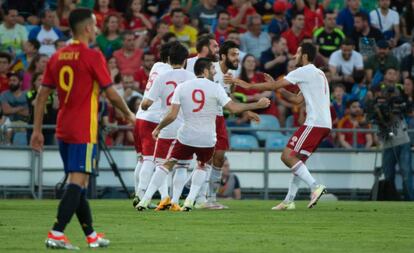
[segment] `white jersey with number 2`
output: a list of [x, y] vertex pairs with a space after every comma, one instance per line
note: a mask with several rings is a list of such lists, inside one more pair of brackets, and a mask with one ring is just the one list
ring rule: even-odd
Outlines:
[[[169, 71], [168, 71], [158, 77], [154, 82], [147, 95], [146, 95], [149, 100], [155, 101], [160, 100], [161, 108], [161, 120], [168, 113], [169, 109], [175, 89], [180, 86], [183, 82], [197, 78], [193, 73], [183, 69], [174, 69]], [[182, 116], [180, 112], [176, 120], [172, 123], [161, 130], [159, 137], [165, 139], [176, 139], [177, 132], [183, 121]]]
[[[161, 104], [160, 100], [156, 100], [152, 105], [147, 111], [142, 110], [141, 106], [136, 114], [136, 118], [139, 119], [149, 121], [154, 123], [158, 123], [160, 122], [161, 110]], [[147, 95], [153, 83], [157, 78], [160, 75], [168, 71], [172, 70], [172, 67], [168, 64], [160, 62], [156, 62], [153, 66], [149, 74], [149, 78], [147, 83], [145, 92], [144, 93], [144, 97]]]
[[221, 85], [213, 82], [205, 78], [198, 78], [183, 83], [176, 88], [172, 101], [173, 104], [179, 104], [183, 114], [184, 122], [178, 131], [177, 138], [182, 144], [194, 147], [214, 147], [216, 143], [216, 116], [219, 112], [219, 108], [221, 108], [231, 101]]
[[291, 71], [288, 75], [284, 77], [287, 81], [293, 84], [298, 85], [304, 97], [306, 108], [306, 119], [304, 125], [317, 127], [332, 128], [332, 123], [330, 111], [330, 96], [329, 85], [324, 72], [317, 68], [313, 64], [309, 64]]

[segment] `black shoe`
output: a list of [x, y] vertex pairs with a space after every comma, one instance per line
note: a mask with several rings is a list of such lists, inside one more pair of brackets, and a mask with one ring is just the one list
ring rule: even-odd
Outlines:
[[139, 197], [137, 196], [135, 196], [132, 203], [134, 208], [137, 206], [140, 201]]

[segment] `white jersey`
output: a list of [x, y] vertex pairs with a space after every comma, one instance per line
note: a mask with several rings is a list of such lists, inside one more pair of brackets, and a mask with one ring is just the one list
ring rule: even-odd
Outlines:
[[[227, 73], [223, 73], [221, 69], [220, 64], [219, 62], [214, 62], [213, 64], [215, 68], [216, 72], [216, 73], [214, 76], [214, 82], [220, 84], [224, 89], [226, 93], [230, 94], [230, 85], [225, 83], [224, 82], [224, 75], [228, 73], [232, 75], [234, 77], [236, 77], [236, 70], [228, 70]], [[219, 116], [223, 116], [223, 111], [221, 107], [219, 110]]]
[[[160, 122], [161, 110], [161, 102], [160, 100], [156, 100], [147, 111], [142, 110], [141, 106], [140, 106], [138, 111], [136, 114], [136, 118], [139, 119], [149, 121], [154, 123], [158, 123]], [[172, 70], [172, 67], [168, 64], [160, 62], [156, 62], [153, 66], [149, 74], [149, 77], [144, 94], [144, 98], [145, 98], [153, 83], [155, 81], [158, 76], [168, 71]]]
[[306, 119], [304, 125], [317, 127], [332, 128], [332, 123], [330, 111], [330, 96], [329, 85], [324, 72], [317, 68], [312, 63], [299, 68], [289, 73], [284, 78], [291, 83], [299, 86], [304, 98], [306, 105]]
[[[197, 77], [192, 73], [183, 69], [174, 69], [169, 71], [168, 71], [158, 77], [154, 82], [147, 95], [147, 98], [153, 101], [159, 100], [161, 105], [161, 115], [160, 119], [164, 118], [168, 113], [169, 109], [175, 89], [182, 83], [186, 81], [195, 79]], [[161, 130], [159, 137], [165, 139], [175, 139], [179, 128], [183, 122], [181, 110], [179, 114], [175, 121], [166, 127]]]
[[172, 101], [173, 104], [180, 104], [180, 107], [183, 114], [184, 124], [178, 129], [177, 139], [183, 144], [194, 147], [214, 147], [216, 143], [216, 115], [219, 113], [218, 108], [221, 108], [231, 101], [231, 100], [220, 85], [205, 78], [199, 78], [182, 83], [176, 89]]
[[197, 56], [190, 58], [187, 59], [186, 68], [186, 70], [191, 72], [194, 73], [194, 68], [195, 64], [199, 57]]

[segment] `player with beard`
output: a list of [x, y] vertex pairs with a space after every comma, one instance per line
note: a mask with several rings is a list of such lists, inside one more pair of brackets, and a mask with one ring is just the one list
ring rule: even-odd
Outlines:
[[[211, 163], [211, 166], [207, 166], [207, 181], [201, 189], [196, 201], [196, 208], [219, 209], [223, 209], [227, 207], [217, 202], [215, 197], [220, 186], [221, 178], [221, 169], [224, 163], [225, 157], [225, 151], [229, 149], [229, 144], [225, 119], [223, 115], [223, 111], [221, 107], [216, 119], [216, 127], [217, 141]], [[227, 94], [231, 94], [231, 84], [232, 78], [236, 76], [236, 71], [239, 64], [239, 49], [237, 44], [232, 41], [226, 41], [220, 46], [219, 53], [220, 62], [213, 62], [216, 71], [214, 78], [214, 82], [219, 84], [223, 87]], [[208, 196], [208, 200], [206, 197], [207, 190], [209, 191]], [[249, 117], [251, 117], [252, 113], [249, 113]]]
[[190, 72], [194, 73], [194, 65], [198, 58], [208, 58], [212, 60], [214, 62], [218, 61], [219, 46], [213, 34], [204, 34], [200, 36], [199, 35], [196, 45], [196, 49], [198, 53], [198, 55], [188, 59], [187, 60], [186, 70], [190, 71]]
[[[330, 110], [330, 98], [329, 85], [324, 72], [317, 68], [313, 64], [317, 49], [310, 43], [303, 43], [298, 49], [295, 58], [298, 68], [290, 72], [283, 79], [257, 84], [250, 84], [238, 79], [233, 80], [235, 84], [246, 89], [253, 89], [261, 91], [281, 89], [283, 96], [289, 101], [293, 103], [298, 104], [305, 102], [306, 106], [306, 119], [304, 125], [297, 130], [290, 139], [281, 156], [281, 160], [290, 168], [293, 174], [289, 186], [289, 190], [284, 201], [271, 209], [273, 210], [288, 210], [295, 209], [294, 200], [301, 180], [305, 182], [311, 189], [311, 199], [307, 208], [313, 208], [317, 203], [319, 199], [326, 191], [326, 186], [317, 183], [310, 173], [305, 163], [310, 156], [317, 148], [320, 143], [330, 132], [332, 125]], [[291, 85], [298, 85], [300, 89], [301, 93], [295, 94], [281, 88], [285, 87]]]
[[[135, 147], [139, 159], [134, 172], [135, 192], [135, 196], [133, 200], [133, 206], [135, 207], [143, 196], [150, 182], [155, 166], [153, 156], [154, 152], [155, 142], [151, 135], [152, 132], [160, 121], [161, 113], [161, 101], [157, 99], [149, 109], [145, 111], [140, 107], [136, 115], [136, 122], [134, 131]], [[162, 45], [160, 52], [161, 61], [154, 64], [149, 74], [149, 77], [144, 94], [144, 98], [147, 95], [152, 85], [158, 76], [168, 71], [172, 70], [172, 67], [167, 63], [169, 55], [169, 50], [172, 45], [180, 42], [170, 42]], [[168, 197], [168, 186], [166, 181], [159, 190], [162, 198]]]

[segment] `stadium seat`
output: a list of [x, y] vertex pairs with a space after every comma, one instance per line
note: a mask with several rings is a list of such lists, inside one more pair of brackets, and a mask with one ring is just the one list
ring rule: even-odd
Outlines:
[[284, 148], [286, 145], [289, 139], [289, 137], [281, 134], [279, 133], [273, 133], [273, 135], [268, 135], [265, 143], [265, 147], [269, 149], [277, 149]]
[[[280, 129], [280, 125], [279, 121], [275, 116], [269, 115], [260, 115], [260, 121], [259, 123], [253, 122], [251, 122], [251, 126], [254, 128], [263, 129], [273, 129], [277, 130]], [[264, 141], [268, 138], [267, 137], [275, 134], [275, 132], [265, 131], [257, 131], [256, 133], [257, 137], [260, 141]], [[279, 135], [283, 135], [279, 132], [278, 131]]]
[[26, 132], [16, 132], [15, 134], [14, 132], [12, 144], [15, 145], [19, 146], [23, 146], [27, 145], [27, 139]]
[[286, 120], [286, 128], [293, 128], [294, 126], [294, 119], [293, 115], [291, 115], [287, 117]]
[[230, 145], [232, 149], [251, 149], [258, 148], [259, 146], [257, 139], [252, 135], [241, 135], [235, 134], [231, 136], [230, 141]]

